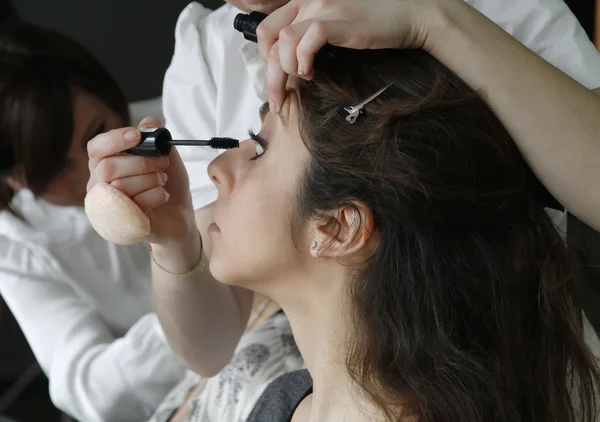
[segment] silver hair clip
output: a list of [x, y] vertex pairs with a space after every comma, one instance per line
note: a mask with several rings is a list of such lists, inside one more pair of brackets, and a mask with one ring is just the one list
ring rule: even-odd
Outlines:
[[389, 84], [377, 92], [365, 100], [360, 103], [356, 105], [344, 108], [345, 111], [350, 114], [346, 117], [346, 121], [350, 123], [350, 124], [354, 124], [362, 112], [364, 106], [375, 99], [390, 87], [393, 85]]

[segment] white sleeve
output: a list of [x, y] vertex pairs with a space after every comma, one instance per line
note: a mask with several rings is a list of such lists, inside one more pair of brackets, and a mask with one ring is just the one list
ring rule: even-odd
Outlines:
[[589, 89], [595, 89], [600, 87], [600, 55], [575, 17], [563, 0], [468, 0], [466, 1], [533, 51], [574, 79]]
[[[208, 139], [216, 134], [216, 113], [217, 87], [214, 74], [219, 70], [211, 67], [218, 53], [211, 45], [210, 34], [206, 27], [206, 19], [211, 11], [198, 3], [194, 2], [187, 6], [179, 16], [175, 32], [175, 51], [170, 65], [165, 75], [163, 87], [163, 111], [165, 118], [165, 125], [171, 132], [173, 136], [182, 139]], [[201, 208], [215, 201], [217, 196], [217, 191], [207, 174], [207, 168], [211, 161], [218, 156], [219, 152], [208, 148], [194, 148], [178, 147], [190, 179], [190, 188], [195, 209]]]
[[88, 304], [68, 285], [52, 275], [51, 265], [21, 246], [13, 244], [3, 251], [20, 260], [21, 267], [32, 270], [25, 273], [4, 269], [0, 271], [0, 292], [20, 326], [42, 368], [49, 378], [51, 399], [57, 407], [81, 421], [137, 421], [147, 419], [170, 390], [184, 375], [184, 369], [175, 359], [166, 343], [155, 314], [147, 314], [131, 327], [123, 338], [115, 338], [109, 328]]

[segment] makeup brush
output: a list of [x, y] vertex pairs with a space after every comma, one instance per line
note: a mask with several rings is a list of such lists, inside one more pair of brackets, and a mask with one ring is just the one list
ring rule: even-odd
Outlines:
[[156, 156], [165, 157], [169, 155], [173, 145], [188, 146], [207, 146], [216, 149], [230, 149], [239, 147], [239, 141], [235, 139], [214, 137], [209, 140], [173, 140], [171, 134], [166, 128], [152, 128], [150, 129], [144, 129], [140, 130], [141, 134], [141, 140], [139, 144], [130, 149], [126, 150], [127, 153], [140, 156]]

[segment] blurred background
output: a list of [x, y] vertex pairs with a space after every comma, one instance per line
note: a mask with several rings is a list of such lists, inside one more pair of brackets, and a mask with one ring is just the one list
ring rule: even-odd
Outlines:
[[[174, 44], [173, 31], [178, 14], [188, 4], [188, 0], [11, 0], [22, 20], [58, 30], [76, 39], [89, 49], [114, 76], [130, 102], [152, 99], [160, 96], [163, 76], [170, 62]], [[70, 420], [53, 407], [49, 399], [47, 381], [40, 371], [28, 346], [10, 312], [2, 303], [0, 297], [0, 416], [0, 422], [12, 420], [27, 422], [65, 421]], [[600, 47], [600, 9], [594, 0], [567, 0], [569, 5], [590, 37]], [[200, 3], [214, 9], [224, 2], [216, 0], [205, 0]]]

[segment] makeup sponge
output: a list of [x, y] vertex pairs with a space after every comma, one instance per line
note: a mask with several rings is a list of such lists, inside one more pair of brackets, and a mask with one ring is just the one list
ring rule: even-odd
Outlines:
[[150, 234], [151, 228], [149, 219], [139, 207], [129, 197], [119, 190], [108, 184], [101, 183], [94, 186], [88, 193], [85, 198], [85, 211], [93, 228], [105, 239], [110, 242], [121, 245], [130, 245], [139, 242]]

